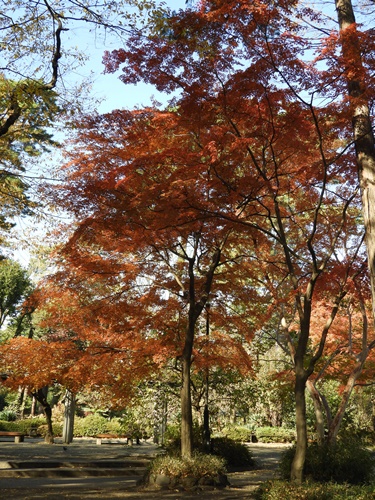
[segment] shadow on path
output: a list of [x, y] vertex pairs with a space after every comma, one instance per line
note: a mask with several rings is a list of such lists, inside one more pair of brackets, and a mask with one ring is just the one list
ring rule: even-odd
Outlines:
[[[281, 453], [286, 449], [286, 445], [264, 444], [248, 444], [257, 463], [257, 469], [231, 472], [227, 475], [232, 486], [223, 490], [219, 490], [196, 493], [166, 491], [154, 492], [138, 490], [134, 485], [134, 481], [130, 482], [124, 477], [94, 477], [66, 478], [0, 478], [0, 500], [59, 500], [63, 499], [78, 500], [100, 499], [104, 500], [117, 499], [138, 500], [145, 499], [162, 499], [171, 500], [180, 498], [186, 500], [199, 498], [210, 500], [251, 499], [254, 491], [261, 483], [275, 477]], [[157, 447], [148, 443], [144, 443], [139, 446], [128, 447], [123, 444], [118, 444], [97, 446], [93, 440], [78, 440], [65, 448], [62, 444], [46, 445], [36, 440], [18, 444], [0, 442], [0, 463], [15, 460], [55, 460], [62, 457], [73, 459], [120, 459], [125, 457], [146, 456], [152, 456], [159, 451]]]

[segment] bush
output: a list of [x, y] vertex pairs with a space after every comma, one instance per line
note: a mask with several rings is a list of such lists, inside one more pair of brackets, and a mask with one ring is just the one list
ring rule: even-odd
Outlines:
[[[169, 455], [179, 456], [181, 448], [181, 439], [180, 435], [181, 429], [180, 425], [176, 424], [172, 424], [167, 427], [164, 437], [165, 443], [165, 449]], [[193, 449], [201, 450], [202, 446], [202, 429], [197, 423], [193, 423]]]
[[22, 432], [27, 435], [31, 434], [31, 429], [36, 428], [46, 423], [45, 418], [32, 418], [20, 420], [12, 422], [4, 421], [0, 421], [0, 430], [5, 431]]
[[241, 442], [251, 442], [252, 440], [252, 436], [253, 432], [249, 428], [240, 426], [231, 426], [224, 428], [219, 434], [234, 441]]
[[212, 454], [222, 457], [226, 462], [227, 466], [239, 466], [250, 467], [255, 465], [255, 462], [250, 451], [247, 446], [243, 444], [227, 438], [213, 438], [211, 442], [212, 446]]
[[[62, 436], [63, 425], [59, 423], [54, 423], [52, 424], [53, 434], [55, 436]], [[42, 424], [44, 425], [40, 425], [37, 429], [37, 434], [40, 436], [45, 437], [48, 429], [47, 424]]]
[[19, 429], [18, 422], [10, 422], [6, 420], [1, 420], [0, 423], [0, 430], [3, 431], [12, 431], [23, 432]]
[[[371, 481], [374, 470], [375, 461], [373, 453], [356, 442], [352, 441], [340, 441], [333, 445], [328, 446], [327, 444], [319, 445], [315, 443], [309, 446], [307, 450], [304, 473], [306, 477], [316, 481], [325, 482], [334, 481], [340, 483], [360, 484]], [[290, 475], [290, 470], [295, 451], [295, 446], [283, 453], [280, 463], [280, 469], [281, 475], [284, 479], [288, 479]]]
[[5, 421], [11, 422], [12, 421], [16, 421], [17, 417], [17, 413], [15, 410], [11, 409], [5, 409], [0, 412], [0, 420]]
[[164, 439], [166, 443], [171, 443], [180, 440], [181, 426], [180, 424], [174, 424], [176, 423], [167, 425], [164, 435]]
[[216, 456], [199, 453], [195, 453], [191, 459], [167, 455], [158, 457], [150, 464], [150, 474], [161, 475], [177, 478], [192, 476], [199, 478], [207, 476], [214, 476], [218, 474], [225, 474], [226, 471], [224, 459]]
[[355, 486], [346, 484], [324, 483], [325, 484], [307, 482], [299, 486], [283, 481], [264, 482], [254, 495], [256, 500], [319, 500], [342, 500], [342, 498], [356, 500], [375, 500], [375, 494], [373, 486]]
[[85, 418], [75, 417], [74, 434], [75, 437], [90, 437], [105, 433], [111, 433], [120, 435], [122, 434], [120, 422], [116, 419], [110, 420], [98, 414], [87, 415]]
[[287, 429], [280, 427], [264, 427], [260, 428], [257, 428], [255, 432], [256, 437], [259, 442], [268, 443], [291, 443], [295, 441], [295, 430], [291, 429]]

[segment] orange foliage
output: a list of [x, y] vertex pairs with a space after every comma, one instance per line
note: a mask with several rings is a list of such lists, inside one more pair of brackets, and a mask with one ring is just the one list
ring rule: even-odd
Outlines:
[[[124, 48], [105, 54], [106, 71], [122, 70], [123, 83], [147, 82], [166, 92], [179, 91], [166, 109], [115, 110], [110, 114], [85, 116], [76, 125], [76, 134], [60, 173], [63, 183], [46, 191], [52, 201], [76, 219], [68, 238], [56, 257], [57, 274], [44, 285], [43, 307], [49, 312], [46, 322], [57, 342], [73, 342], [79, 355], [63, 377], [71, 384], [104, 385], [123, 388], [159, 369], [168, 358], [183, 356], [190, 325], [196, 336], [194, 365], [203, 368], [209, 364], [248, 369], [250, 364], [242, 343], [280, 316], [297, 335], [295, 346], [313, 344], [314, 353], [327, 334], [327, 353], [341, 343], [349, 324], [340, 303], [350, 294], [358, 308], [353, 281], [365, 259], [362, 243], [354, 152], [348, 143], [351, 132], [348, 105], [340, 93], [345, 82], [337, 56], [337, 36], [326, 37], [321, 55], [309, 63], [303, 53], [310, 46], [294, 16], [296, 2], [206, 1], [199, 7], [168, 16], [148, 38], [142, 31], [129, 37]], [[204, 310], [210, 308], [210, 337], [202, 336]], [[332, 316], [333, 322], [325, 332], [325, 324]], [[304, 16], [317, 14], [304, 8]], [[323, 60], [328, 64], [322, 70], [318, 63]]]

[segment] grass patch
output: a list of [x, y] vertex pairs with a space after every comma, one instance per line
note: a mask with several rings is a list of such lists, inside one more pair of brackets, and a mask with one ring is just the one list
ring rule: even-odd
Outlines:
[[181, 478], [191, 476], [198, 478], [209, 476], [214, 476], [218, 474], [225, 474], [226, 471], [225, 462], [221, 457], [199, 453], [195, 453], [191, 458], [183, 458], [176, 456], [166, 455], [158, 457], [150, 464], [150, 474], [159, 474], [175, 478]]
[[360, 500], [374, 500], [375, 496], [374, 485], [354, 485], [330, 483], [323, 483], [307, 482], [299, 486], [293, 484], [285, 481], [273, 481], [264, 483], [257, 491], [255, 495], [256, 500], [341, 500], [345, 499]]

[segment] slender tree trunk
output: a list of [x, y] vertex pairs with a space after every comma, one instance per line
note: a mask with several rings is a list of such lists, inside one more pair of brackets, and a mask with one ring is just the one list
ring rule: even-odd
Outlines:
[[32, 393], [31, 392], [32, 397], [32, 401], [30, 413], [31, 416], [34, 417], [36, 416], [36, 411], [37, 401], [34, 394]]
[[364, 362], [364, 360], [359, 360], [356, 365], [349, 377], [345, 388], [342, 394], [341, 401], [335, 416], [332, 420], [328, 430], [328, 434], [327, 441], [329, 445], [335, 443], [346, 409], [351, 395], [354, 387], [355, 383], [361, 374]]
[[325, 422], [322, 402], [320, 396], [319, 392], [314, 385], [309, 379], [306, 383], [306, 387], [313, 401], [314, 407], [315, 416], [316, 424], [316, 433], [317, 441], [320, 445], [324, 442], [325, 426]]
[[65, 395], [64, 402], [64, 411], [63, 434], [63, 443], [69, 444], [73, 441], [74, 425], [75, 408], [76, 396], [71, 391], [67, 390]]
[[362, 211], [366, 234], [366, 242], [368, 258], [368, 264], [371, 282], [373, 317], [375, 312], [375, 153], [374, 138], [368, 101], [365, 92], [363, 77], [363, 68], [360, 42], [355, 27], [356, 20], [351, 0], [336, 0], [335, 4], [340, 29], [342, 53], [344, 57], [348, 88], [348, 93], [351, 100], [351, 106], [353, 134], [355, 145], [358, 170], [362, 199]]
[[[209, 369], [210, 368], [206, 367], [205, 372], [205, 388], [204, 397], [205, 405], [204, 403], [203, 424], [203, 445], [206, 451], [209, 452], [211, 451], [211, 435], [210, 426], [209, 403]], [[206, 305], [206, 335], [208, 340], [210, 327], [209, 310], [209, 302]]]
[[18, 389], [17, 407], [18, 409], [19, 418], [23, 419], [24, 417], [26, 400], [27, 398], [27, 389], [21, 386]]
[[[362, 61], [360, 40], [356, 28], [356, 20], [351, 0], [335, 0], [336, 9], [340, 32], [341, 47], [344, 60], [348, 89], [348, 94], [351, 100], [351, 115], [358, 171], [362, 200], [362, 212], [365, 229], [365, 237], [371, 286], [373, 321], [375, 317], [375, 144], [368, 100], [366, 93], [365, 82], [363, 81], [364, 69]], [[329, 439], [332, 443], [336, 437], [355, 382], [359, 376], [363, 366], [364, 360], [359, 360], [347, 383], [339, 409], [329, 429]]]
[[23, 392], [23, 396], [22, 401], [20, 408], [20, 417], [22, 420], [25, 416], [25, 410], [28, 393], [28, 389], [26, 387]]
[[296, 432], [297, 436], [296, 447], [296, 452], [292, 463], [291, 472], [291, 480], [297, 483], [302, 483], [303, 479], [303, 473], [307, 447], [307, 434], [306, 411], [306, 402], [305, 397], [306, 379], [305, 374], [297, 372], [296, 371], [295, 390], [296, 423]]
[[200, 299], [196, 302], [196, 286], [195, 281], [194, 266], [196, 262], [199, 239], [199, 235], [197, 232], [195, 238], [194, 256], [188, 258], [189, 266], [189, 304], [188, 325], [186, 329], [182, 358], [181, 414], [181, 457], [191, 458], [193, 447], [193, 427], [192, 412], [191, 389], [191, 366], [196, 324], [198, 319], [207, 303], [211, 289], [215, 271], [220, 261], [221, 249], [217, 249], [212, 257], [212, 261], [205, 278], [201, 293]]
[[187, 458], [191, 457], [193, 448], [193, 428], [192, 411], [190, 378], [191, 360], [191, 355], [189, 356], [184, 356], [182, 363], [182, 376], [181, 399], [181, 456]]
[[47, 432], [45, 438], [45, 442], [49, 444], [53, 444], [54, 440], [52, 422], [52, 410], [47, 400], [47, 395], [45, 389], [40, 389], [32, 393], [35, 398], [41, 405], [45, 414], [47, 423]]

